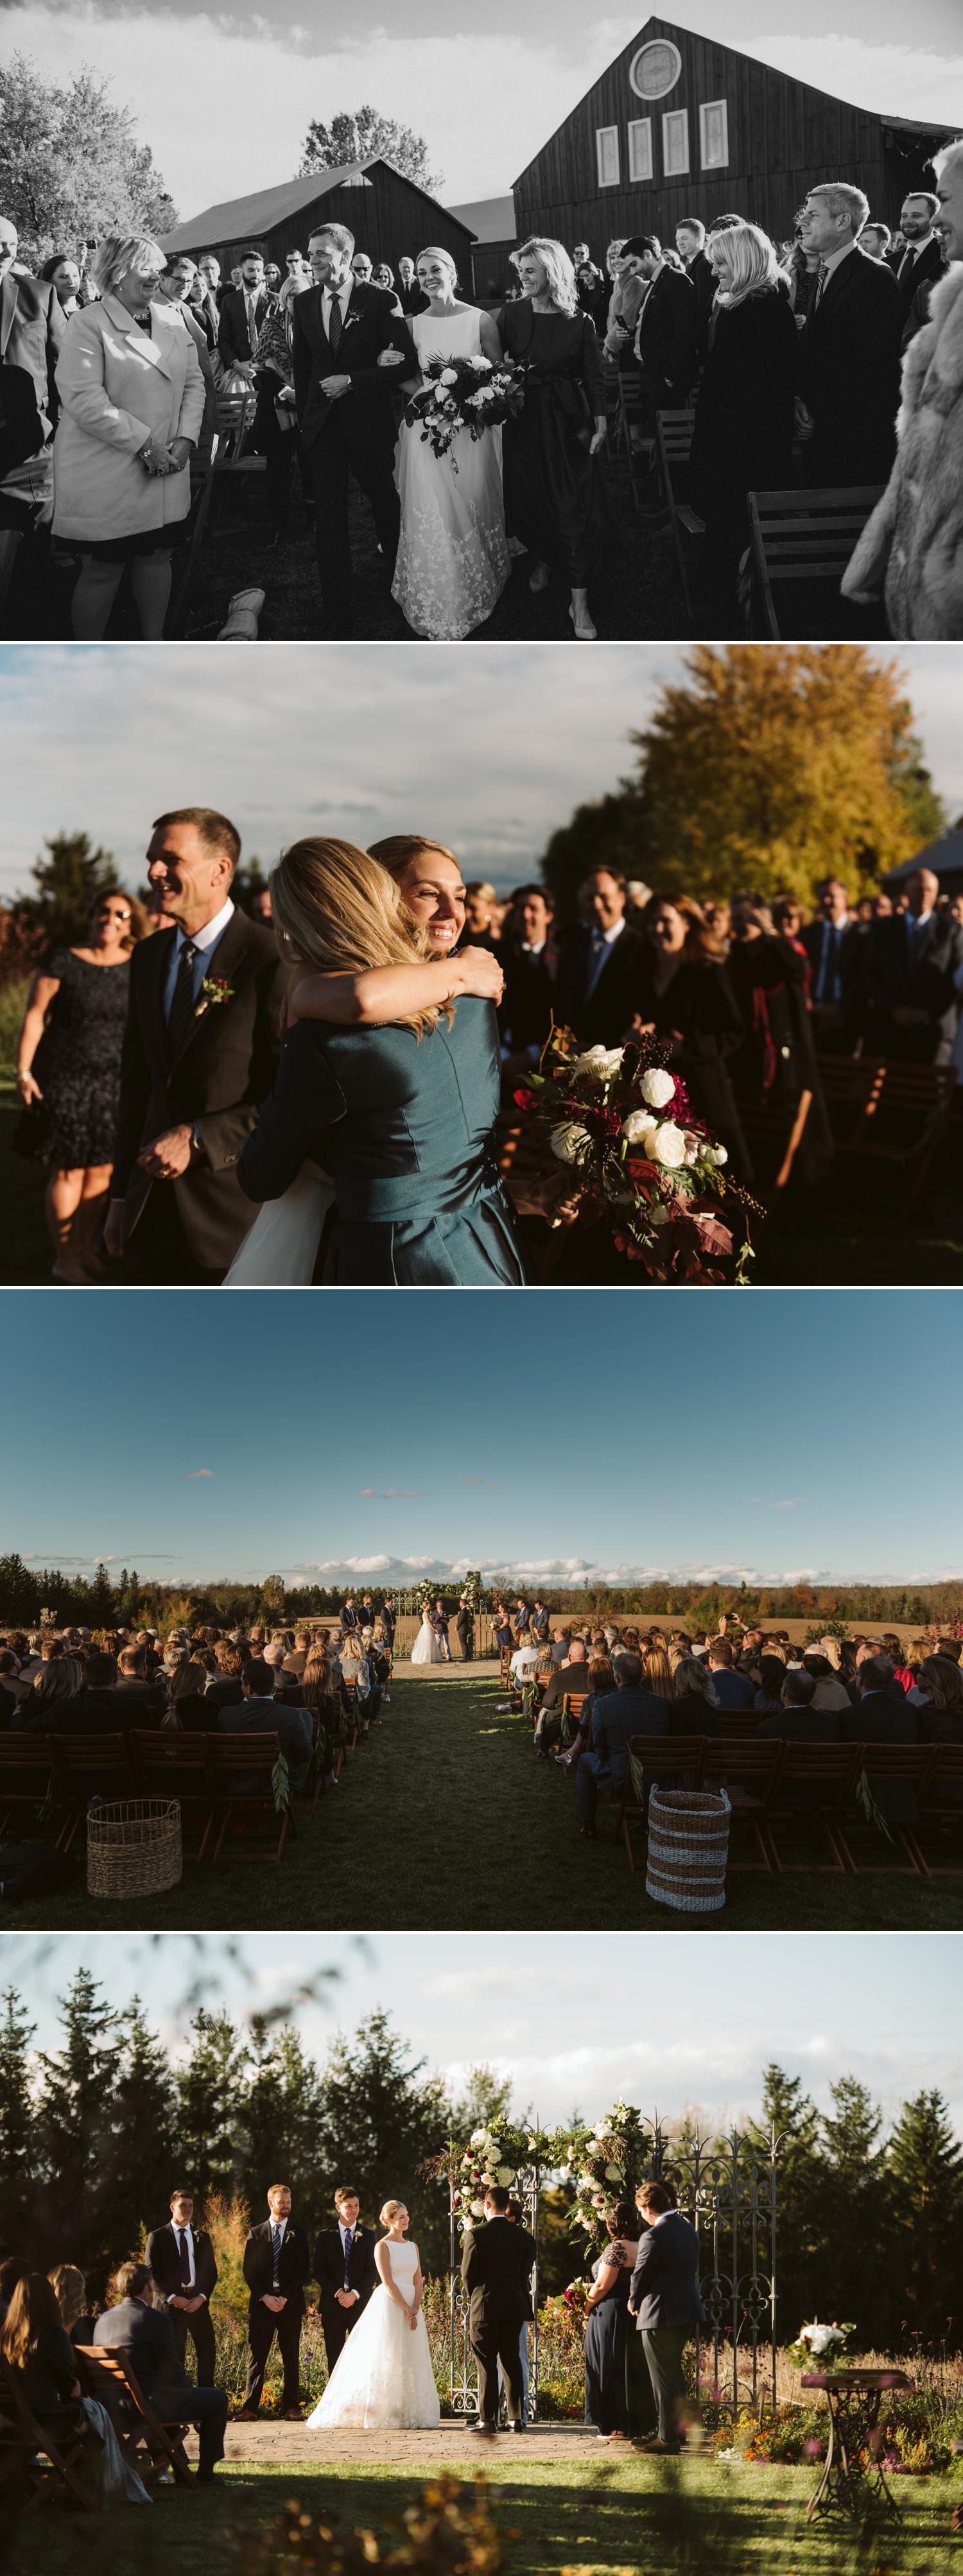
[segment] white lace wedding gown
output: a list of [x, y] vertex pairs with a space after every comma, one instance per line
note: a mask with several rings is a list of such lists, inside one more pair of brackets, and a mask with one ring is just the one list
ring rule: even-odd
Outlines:
[[[419, 428], [401, 424], [394, 471], [401, 506], [401, 535], [392, 590], [414, 632], [432, 640], [458, 640], [489, 618], [510, 577], [502, 488], [502, 432], [498, 426], [474, 441], [466, 430], [457, 432], [448, 456], [437, 458]], [[449, 316], [414, 315], [408, 324], [423, 368], [434, 357], [481, 356], [480, 312], [470, 307]]]
[[423, 1614], [422, 1624], [412, 1651], [412, 1663], [418, 1665], [440, 1663], [445, 1660], [440, 1640], [427, 1615]]
[[[307, 2423], [307, 2429], [434, 2429], [440, 2422], [440, 2407], [423, 2313], [413, 2330], [383, 2285], [378, 2286], [347, 2338], [323, 2396]], [[417, 2246], [405, 2241], [389, 2244], [388, 2253], [394, 2284], [411, 2309], [418, 2258]]]

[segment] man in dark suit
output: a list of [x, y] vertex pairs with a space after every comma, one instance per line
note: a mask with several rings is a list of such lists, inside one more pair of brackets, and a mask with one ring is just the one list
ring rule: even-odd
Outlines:
[[540, 1758], [548, 1759], [549, 1749], [560, 1741], [565, 1696], [579, 1697], [587, 1694], [587, 1652], [583, 1638], [577, 1638], [570, 1641], [565, 1659], [556, 1666], [548, 1681], [535, 1726], [535, 1748]]
[[643, 398], [653, 431], [657, 409], [684, 406], [695, 375], [697, 362], [697, 302], [695, 284], [668, 264], [656, 236], [637, 236], [626, 241], [621, 255], [620, 274], [641, 277], [646, 287], [635, 328], [632, 352], [639, 368]]
[[196, 348], [205, 388], [205, 408], [195, 451], [191, 456], [192, 488], [203, 482], [210, 456], [212, 443], [219, 426], [218, 401], [211, 356], [215, 338], [206, 298], [195, 307], [187, 300], [196, 280], [203, 285], [193, 261], [185, 254], [174, 254], [157, 280], [156, 292], [159, 300], [177, 309]]
[[734, 1670], [734, 1651], [727, 1637], [719, 1636], [712, 1641], [708, 1660], [710, 1675], [716, 1691], [717, 1705], [733, 1710], [748, 1710], [753, 1706], [755, 1691], [753, 1683], [747, 1676]]
[[851, 1052], [856, 1033], [854, 1018], [857, 1003], [863, 936], [858, 916], [850, 911], [847, 890], [835, 877], [822, 881], [818, 889], [819, 913], [800, 933], [810, 966], [813, 1023], [818, 1045], [826, 1052]]
[[479, 2421], [473, 2431], [486, 2439], [496, 2435], [499, 2406], [499, 2362], [504, 2373], [511, 2430], [519, 2434], [524, 2428], [524, 2391], [520, 2344], [520, 2326], [532, 2317], [531, 2276], [537, 2253], [536, 2241], [527, 2229], [508, 2220], [509, 2192], [493, 2185], [485, 2194], [485, 2224], [467, 2234], [463, 2251], [462, 2280], [469, 2294], [469, 2336], [477, 2360]]
[[599, 1796], [608, 1801], [617, 1797], [623, 1787], [628, 1767], [630, 1738], [639, 1735], [667, 1735], [670, 1729], [670, 1704], [643, 1687], [641, 1658], [633, 1653], [621, 1653], [613, 1659], [616, 1693], [607, 1693], [595, 1698], [592, 1715], [592, 1748], [580, 1754], [576, 1774], [576, 1797], [582, 1837], [596, 1838], [595, 1814]]
[[466, 1599], [463, 1595], [460, 1600], [456, 1622], [456, 1632], [458, 1636], [461, 1650], [462, 1661], [472, 1660], [474, 1649], [474, 1628], [473, 1615]]
[[626, 926], [626, 880], [618, 871], [603, 867], [592, 872], [579, 889], [591, 912], [591, 924], [571, 932], [562, 945], [558, 968], [556, 1021], [571, 1027], [583, 1045], [618, 1046], [630, 1027], [637, 1007], [636, 996], [643, 951], [640, 936]]
[[208, 2306], [219, 2276], [210, 2234], [193, 2230], [193, 2195], [179, 2188], [171, 2197], [171, 2220], [149, 2233], [145, 2257], [156, 2287], [161, 2294], [172, 2325], [178, 2360], [183, 2371], [188, 2334], [195, 2349], [198, 2387], [214, 2387], [216, 2340]]
[[251, 1223], [251, 1208], [237, 1181], [236, 1162], [276, 1074], [280, 1007], [286, 980], [271, 933], [252, 923], [231, 900], [230, 887], [241, 844], [233, 824], [210, 809], [191, 806], [158, 818], [149, 847], [148, 875], [175, 927], [143, 940], [132, 956], [111, 1206], [104, 1235], [107, 1254], [125, 1256], [125, 1277], [134, 1284], [219, 1284]]
[[305, 1708], [288, 1705], [274, 1694], [272, 1668], [260, 1659], [245, 1663], [241, 1678], [241, 1703], [219, 1707], [217, 1717], [218, 1730], [227, 1733], [277, 1734], [287, 1766], [291, 1788], [297, 1790], [304, 1786], [310, 1767], [312, 1751], [311, 1725]]
[[[857, 1672], [858, 1697], [855, 1706], [840, 1713], [838, 1721], [841, 1741], [866, 1743], [915, 1742], [919, 1740], [919, 1709], [909, 1702], [890, 1658], [884, 1655], [865, 1657]], [[871, 1754], [868, 1750], [866, 1765], [870, 1793], [881, 1814], [888, 1820], [911, 1825], [918, 1821], [917, 1791], [911, 1782], [874, 1778]]]
[[14, 469], [43, 450], [51, 438], [56, 405], [54, 372], [66, 325], [54, 286], [17, 272], [18, 232], [11, 221], [0, 217], [0, 484]]
[[946, 261], [943, 242], [933, 227], [940, 211], [940, 201], [936, 195], [923, 191], [909, 193], [904, 200], [900, 218], [900, 226], [905, 246], [895, 272], [898, 290], [901, 330], [905, 327], [914, 298], [922, 287], [933, 285], [945, 271]]
[[819, 282], [800, 337], [797, 427], [804, 449], [805, 479], [810, 486], [831, 488], [886, 483], [895, 456], [900, 377], [900, 303], [895, 279], [888, 267], [865, 256], [857, 240], [868, 213], [868, 202], [860, 189], [847, 183], [828, 183], [811, 189], [798, 222], [803, 250], [820, 254]]
[[388, 1595], [382, 1607], [381, 1616], [386, 1639], [389, 1649], [393, 1648], [397, 1622], [397, 1617], [392, 1597]]
[[865, 942], [863, 972], [867, 1003], [866, 1052], [899, 1060], [941, 1065], [951, 1061], [959, 1016], [959, 998], [956, 979], [963, 960], [963, 931], [947, 911], [938, 911], [939, 880], [933, 871], [920, 867], [908, 882], [908, 910], [875, 919]]
[[318, 2233], [312, 2261], [312, 2275], [320, 2287], [319, 2306], [329, 2374], [334, 2368], [346, 2340], [379, 2283], [374, 2233], [359, 2226], [360, 2199], [353, 2187], [341, 2185], [335, 2192], [335, 2225]]
[[313, 233], [308, 248], [315, 286], [296, 298], [291, 308], [294, 381], [303, 452], [312, 479], [316, 505], [315, 534], [326, 636], [337, 639], [351, 635], [351, 562], [348, 511], [351, 475], [369, 500], [389, 586], [393, 575], [400, 529], [399, 501], [394, 479], [395, 432], [390, 386], [420, 372], [413, 342], [391, 292], [357, 281], [352, 272], [353, 236], [335, 224]]
[[241, 260], [241, 287], [226, 291], [220, 308], [218, 347], [225, 372], [240, 367], [253, 378], [258, 331], [277, 301], [266, 288], [263, 257], [252, 250], [247, 250]]
[[537, 1596], [533, 1606], [531, 1626], [533, 1636], [540, 1645], [548, 1640], [550, 1620], [547, 1608], [541, 1602]]
[[419, 283], [412, 258], [404, 254], [399, 260], [398, 267], [397, 299], [406, 318], [427, 309], [429, 300]]
[[309, 2243], [305, 2232], [291, 2223], [291, 2194], [288, 2186], [273, 2186], [268, 2190], [268, 2219], [251, 2229], [246, 2240], [243, 2268], [250, 2295], [248, 2322], [249, 2356], [243, 2406], [238, 2421], [254, 2420], [259, 2408], [267, 2362], [276, 2333], [283, 2364], [282, 2410], [286, 2420], [300, 2420], [299, 2343], [306, 2309], [305, 2284], [310, 2277]]
[[699, 2285], [699, 2243], [697, 2231], [673, 2208], [665, 2185], [653, 2180], [639, 2191], [638, 2206], [648, 2225], [641, 2236], [630, 2287], [629, 2313], [636, 2317], [658, 2413], [658, 2433], [639, 2447], [654, 2453], [676, 2453], [679, 2448], [679, 2408], [683, 2395], [682, 2356], [686, 2342], [706, 2317]]
[[676, 246], [696, 295], [696, 356], [699, 367], [704, 366], [708, 352], [710, 318], [718, 281], [715, 269], [705, 250], [706, 228], [699, 218], [684, 218], [677, 224], [675, 238]]
[[360, 1623], [354, 1601], [353, 1596], [349, 1595], [346, 1599], [341, 1612], [341, 1625], [343, 1633], [350, 1634], [357, 1631]]
[[514, 901], [510, 936], [497, 944], [496, 954], [505, 974], [504, 994], [498, 1013], [503, 1055], [511, 1068], [514, 1059], [520, 1071], [524, 1061], [537, 1065], [551, 1026], [560, 952], [552, 936], [553, 908], [542, 885], [534, 884], [521, 888]]
[[95, 2320], [93, 2344], [119, 2351], [131, 2367], [144, 2397], [164, 2423], [196, 2424], [200, 2436], [199, 2482], [212, 2481], [216, 2463], [224, 2457], [224, 2434], [229, 2404], [227, 2392], [206, 2386], [194, 2388], [185, 2378], [170, 2317], [154, 2309], [154, 2286], [148, 2266], [130, 2261], [121, 2267], [113, 2282], [118, 2301]]

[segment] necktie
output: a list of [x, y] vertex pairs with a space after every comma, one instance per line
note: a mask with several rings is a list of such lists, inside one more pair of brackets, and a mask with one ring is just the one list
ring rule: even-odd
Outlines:
[[605, 940], [599, 932], [593, 932], [589, 961], [585, 1000], [591, 999], [600, 976], [607, 952]]
[[181, 2287], [190, 2287], [190, 2264], [186, 2231], [180, 2230], [178, 2234], [180, 2263], [179, 2278]]
[[342, 335], [343, 325], [339, 298], [332, 292], [327, 327], [327, 334], [332, 355], [336, 353]]
[[828, 270], [826, 264], [821, 260], [818, 267], [816, 293], [814, 301], [814, 307], [818, 307], [823, 295], [828, 276]]
[[168, 1020], [168, 1032], [169, 1050], [172, 1061], [176, 1060], [187, 1040], [194, 1014], [193, 968], [198, 951], [190, 941], [185, 941], [182, 948]]
[[353, 2231], [346, 2229], [344, 2240], [344, 2287], [349, 2288], [349, 2267], [350, 2257], [353, 2246]]
[[273, 2285], [276, 2291], [279, 2285], [281, 2247], [282, 2239], [278, 2226], [272, 2225], [273, 2261]]

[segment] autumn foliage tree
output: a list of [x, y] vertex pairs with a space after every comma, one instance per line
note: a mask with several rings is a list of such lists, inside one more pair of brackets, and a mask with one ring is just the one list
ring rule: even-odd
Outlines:
[[57, 249], [79, 255], [87, 242], [115, 232], [156, 234], [170, 231], [178, 220], [177, 210], [147, 146], [138, 142], [133, 115], [110, 97], [110, 84], [85, 67], [65, 85], [46, 80], [30, 57], [18, 53], [0, 68], [0, 199], [4, 213], [17, 224], [23, 258], [38, 265]]
[[368, 104], [355, 112], [340, 111], [328, 124], [312, 119], [303, 149], [301, 175], [309, 175], [318, 169], [345, 168], [374, 157], [384, 158], [396, 170], [430, 194], [437, 193], [443, 182], [442, 174], [430, 172], [426, 140], [395, 119], [383, 116]]

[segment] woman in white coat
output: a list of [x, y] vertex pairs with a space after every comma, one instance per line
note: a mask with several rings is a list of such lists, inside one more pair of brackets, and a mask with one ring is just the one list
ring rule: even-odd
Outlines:
[[73, 599], [73, 633], [79, 641], [103, 637], [126, 562], [131, 562], [134, 597], [144, 638], [161, 638], [170, 594], [171, 550], [190, 508], [189, 458], [198, 440], [204, 409], [204, 382], [195, 345], [175, 304], [152, 300], [165, 260], [157, 244], [147, 239], [109, 237], [100, 245], [92, 269], [102, 299], [70, 316], [56, 372], [61, 407], [54, 443], [54, 537], [81, 554], [81, 570]]

